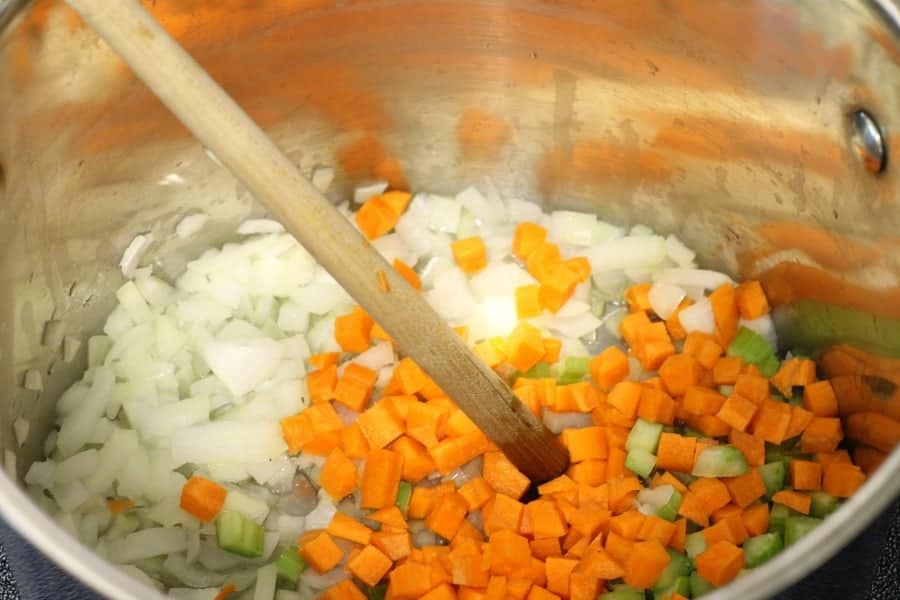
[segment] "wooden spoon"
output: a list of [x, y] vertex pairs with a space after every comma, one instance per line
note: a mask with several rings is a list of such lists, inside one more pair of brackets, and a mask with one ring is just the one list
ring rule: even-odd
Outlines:
[[335, 279], [397, 342], [402, 351], [414, 359], [526, 476], [539, 483], [560, 475], [568, 465], [567, 451], [494, 372], [483, 364], [457, 335], [307, 179], [244, 112], [136, 0], [66, 0], [123, 59], [137, 75], [205, 146], [213, 151], [221, 161]]

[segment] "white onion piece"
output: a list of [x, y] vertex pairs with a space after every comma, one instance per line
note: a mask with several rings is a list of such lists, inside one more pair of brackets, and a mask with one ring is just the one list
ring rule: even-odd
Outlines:
[[167, 554], [185, 551], [187, 544], [185, 530], [177, 526], [169, 528], [150, 528], [130, 534], [122, 540], [114, 542], [111, 546], [111, 558], [114, 562], [123, 563], [133, 563], [144, 559]]
[[55, 471], [55, 481], [59, 484], [70, 483], [77, 480], [84, 479], [96, 469], [99, 462], [99, 454], [97, 450], [92, 448], [78, 453], [57, 464]]
[[585, 253], [595, 272], [610, 271], [621, 269], [648, 269], [657, 268], [666, 257], [665, 239], [659, 236], [651, 235], [652, 236], [629, 237], [613, 239], [589, 248]]
[[53, 485], [55, 478], [56, 463], [49, 459], [44, 461], [36, 461], [32, 463], [25, 475], [25, 483], [29, 485], [34, 485], [46, 490]]
[[30, 430], [30, 421], [20, 416], [15, 419], [13, 423], [13, 430], [17, 446], [20, 447], [24, 446]]
[[659, 509], [665, 505], [669, 500], [674, 491], [674, 487], [670, 485], [662, 485], [652, 489], [646, 488], [639, 491], [636, 500], [638, 504], [638, 509], [642, 514], [649, 515], [655, 515]]
[[537, 281], [523, 268], [513, 263], [495, 262], [489, 264], [482, 270], [472, 276], [470, 282], [471, 289], [476, 298], [480, 300], [492, 296], [506, 296], [514, 294], [516, 288], [525, 285], [533, 284]]
[[377, 181], [357, 186], [354, 190], [353, 195], [353, 202], [356, 204], [362, 204], [371, 198], [379, 195], [385, 192], [388, 187], [388, 182], [384, 181]]
[[[306, 569], [300, 577], [300, 584], [302, 590], [305, 587], [317, 591], [328, 589], [349, 578], [350, 574], [347, 570], [340, 568], [334, 568], [324, 574], [320, 575], [313, 569]], [[318, 597], [317, 593], [310, 597]]]
[[428, 228], [433, 231], [451, 234], [456, 234], [462, 213], [462, 205], [454, 199], [436, 195], [427, 195], [428, 221]]
[[237, 233], [242, 235], [269, 234], [280, 233], [284, 231], [283, 225], [275, 220], [269, 219], [248, 219], [241, 223], [237, 228]]
[[258, 569], [257, 574], [256, 583], [253, 595], [253, 600], [273, 600], [275, 594], [276, 582], [278, 575], [276, 563], [272, 563]]
[[456, 194], [456, 200], [477, 219], [481, 222], [490, 226], [495, 225], [503, 221], [506, 217], [504, 204], [495, 199], [492, 201], [487, 198], [477, 189], [471, 186]]
[[694, 304], [680, 311], [679, 316], [680, 323], [687, 333], [698, 332], [709, 334], [715, 334], [715, 321], [712, 307], [708, 299], [702, 298]]
[[585, 312], [579, 315], [568, 317], [557, 317], [546, 316], [542, 318], [542, 323], [546, 328], [563, 336], [573, 338], [580, 338], [592, 333], [602, 326], [604, 323], [590, 312]]
[[209, 215], [205, 213], [195, 213], [183, 217], [178, 223], [175, 228], [176, 236], [182, 239], [186, 239], [199, 232], [205, 226], [209, 219]]
[[306, 515], [305, 522], [307, 529], [326, 529], [337, 509], [331, 498], [325, 490], [321, 489], [318, 495], [319, 501], [316, 507], [313, 511]]
[[670, 260], [680, 267], [685, 268], [692, 268], [694, 265], [695, 253], [691, 250], [672, 233], [666, 239], [666, 251]]
[[594, 225], [592, 241], [593, 244], [600, 244], [609, 241], [618, 239], [624, 236], [625, 231], [621, 228], [599, 220]]
[[39, 392], [43, 390], [43, 384], [42, 375], [40, 371], [36, 369], [30, 369], [25, 372], [23, 383], [23, 387], [28, 390]]
[[465, 319], [475, 307], [475, 299], [469, 289], [468, 282], [465, 275], [460, 269], [453, 267], [443, 272], [435, 278], [433, 289], [426, 293], [426, 298], [435, 310], [444, 318], [450, 321], [459, 321]]
[[683, 289], [674, 285], [664, 282], [656, 281], [650, 288], [648, 295], [648, 299], [651, 307], [656, 314], [663, 320], [668, 320], [678, 307], [686, 295]]
[[319, 191], [323, 193], [327, 191], [333, 181], [335, 173], [333, 167], [318, 167], [313, 169], [310, 178], [312, 183]]
[[724, 284], [733, 284], [734, 282], [731, 278], [720, 272], [700, 269], [678, 268], [662, 269], [654, 275], [653, 279], [657, 282], [667, 283], [684, 288], [701, 288], [707, 290], [714, 290]]
[[353, 358], [350, 362], [376, 371], [395, 362], [395, 358], [393, 346], [390, 342], [383, 341], [375, 344], [369, 349]]
[[203, 464], [218, 462], [229, 462], [242, 464], [259, 462], [278, 458], [286, 449], [279, 423], [240, 423], [223, 421], [185, 428], [174, 432], [171, 441], [172, 467], [175, 468], [189, 462]]
[[571, 412], [557, 412], [545, 409], [542, 414], [542, 420], [549, 430], [555, 434], [559, 434], [565, 429], [572, 429], [581, 428], [593, 425], [592, 417], [591, 413]]
[[124, 277], [128, 278], [132, 277], [145, 252], [152, 242], [153, 236], [149, 233], [138, 235], [131, 241], [124, 251], [119, 263], [120, 268]]
[[562, 244], [569, 244], [582, 247], [594, 245], [594, 235], [597, 223], [597, 218], [594, 214], [571, 211], [554, 211], [551, 215], [549, 233], [551, 238]]
[[757, 333], [761, 336], [775, 348], [778, 348], [778, 338], [774, 322], [769, 313], [753, 320], [740, 319], [739, 323], [739, 327], [745, 327]]
[[235, 396], [243, 395], [251, 390], [264, 380], [275, 370], [283, 354], [283, 349], [276, 341], [268, 339], [229, 341], [217, 341], [206, 344], [203, 349], [203, 358], [213, 371], [225, 384]]

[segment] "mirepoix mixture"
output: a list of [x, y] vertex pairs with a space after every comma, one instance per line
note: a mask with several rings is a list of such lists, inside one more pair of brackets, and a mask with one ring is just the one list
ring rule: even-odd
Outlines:
[[[58, 426], [46, 443], [47, 459], [32, 465], [25, 478], [33, 495], [62, 525], [104, 557], [177, 598], [468, 600], [627, 600], [695, 598], [756, 568], [811, 530], [861, 486], [876, 461], [867, 447], [853, 457], [841, 446], [845, 436], [831, 383], [817, 380], [815, 363], [796, 349], [780, 355], [767, 297], [758, 281], [734, 282], [725, 274], [697, 268], [694, 253], [674, 236], [663, 237], [640, 225], [626, 229], [571, 210], [546, 213], [536, 204], [469, 187], [454, 196], [406, 193], [368, 185], [341, 208], [382, 253], [561, 440], [572, 456], [568, 473], [537, 488], [537, 499], [525, 498], [529, 482], [419, 367], [398, 353], [390, 338], [278, 224], [263, 219], [245, 222], [234, 242], [204, 253], [171, 285], [142, 267], [120, 289], [103, 333], [88, 341], [88, 369], [57, 402]], [[889, 426], [870, 414], [852, 416], [846, 425], [868, 440]], [[179, 233], [202, 227], [205, 219], [193, 214]]]

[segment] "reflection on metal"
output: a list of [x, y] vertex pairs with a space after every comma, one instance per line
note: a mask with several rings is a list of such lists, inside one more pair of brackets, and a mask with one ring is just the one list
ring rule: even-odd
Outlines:
[[[866, 389], [881, 402], [887, 379], [900, 365], [900, 171], [889, 154], [900, 150], [900, 19], [894, 0], [608, 0], [370, 0], [357, 2], [170, 0], [144, 3], [306, 172], [320, 165], [334, 166], [333, 197], [347, 195], [357, 181], [386, 180], [395, 186], [446, 192], [491, 178], [501, 195], [591, 211], [614, 223], [646, 223], [663, 232], [677, 231], [706, 266], [761, 280], [785, 324], [785, 341], [817, 354], [835, 341], [896, 358], [855, 355], [838, 364], [879, 376]], [[77, 360], [44, 378], [44, 392], [36, 402], [16, 385], [27, 369], [45, 369], [55, 358], [39, 339], [47, 319], [65, 322], [67, 334], [84, 338], [98, 329], [121, 280], [117, 262], [135, 234], [151, 231], [156, 242], [146, 257], [160, 276], [170, 276], [203, 250], [227, 240], [236, 223], [260, 209], [108, 51], [68, 13], [63, 0], [43, 0], [0, 37], [0, 162], [5, 166], [6, 190], [0, 209], [0, 388], [0, 444], [13, 448], [9, 433], [17, 415], [28, 419], [37, 433], [53, 426], [54, 400], [75, 375]], [[711, 597], [769, 597], [814, 568], [857, 534], [900, 490], [900, 452], [847, 507], [783, 554]], [[45, 551], [96, 586], [112, 581], [117, 573], [57, 544], [58, 527], [8, 507], [15, 490], [0, 476], [0, 506]], [[210, 215], [209, 225], [187, 240], [171, 235], [182, 217], [198, 211]], [[40, 435], [33, 435], [19, 453], [20, 466], [40, 455]], [[110, 583], [107, 594], [117, 598], [151, 596]], [[848, 107], [865, 107], [878, 124], [848, 118]], [[848, 126], [860, 140], [848, 145]]]
[[887, 155], [884, 139], [876, 121], [866, 110], [857, 110], [851, 116], [851, 123], [850, 142], [854, 150], [867, 172], [877, 174], [883, 171], [886, 165]]

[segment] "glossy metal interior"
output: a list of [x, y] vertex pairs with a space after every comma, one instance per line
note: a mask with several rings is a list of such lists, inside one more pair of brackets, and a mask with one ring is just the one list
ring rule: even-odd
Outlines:
[[[145, 4], [303, 168], [334, 164], [339, 178], [330, 194], [339, 199], [358, 181], [381, 178], [412, 189], [455, 190], [489, 176], [502, 193], [540, 200], [549, 206], [588, 209], [619, 223], [645, 222], [664, 232], [675, 231], [697, 250], [704, 265], [763, 281], [775, 305], [785, 345], [819, 352], [852, 346], [865, 352], [853, 367], [827, 373], [872, 409], [900, 418], [900, 288], [900, 167], [900, 11], [894, 0], [644, 0], [221, 0], [144, 0]], [[0, 387], [0, 445], [16, 452], [19, 475], [41, 452], [42, 439], [53, 423], [53, 402], [84, 365], [82, 354], [69, 364], [43, 336], [47, 320], [63, 321], [67, 335], [83, 338], [99, 327], [122, 280], [116, 263], [133, 236], [150, 231], [155, 239], [147, 260], [169, 274], [205, 247], [222, 243], [237, 222], [260, 209], [60, 1], [33, 2], [0, 37]], [[900, 452], [896, 451], [856, 497], [802, 542], [714, 597], [758, 598], [770, 595], [806, 574], [839, 549], [900, 493]], [[15, 527], [69, 570], [110, 597], [156, 597], [81, 548], [32, 505], [10, 480], [0, 476], [0, 511]], [[886, 165], [877, 175], [850, 117], [859, 108], [872, 115], [885, 145]], [[199, 208], [212, 216], [212, 225], [188, 241], [171, 237], [179, 218]], [[18, 414], [30, 420], [32, 430], [24, 447], [17, 449], [10, 424]], [[43, 373], [43, 392], [23, 389], [23, 375], [30, 368]]]

